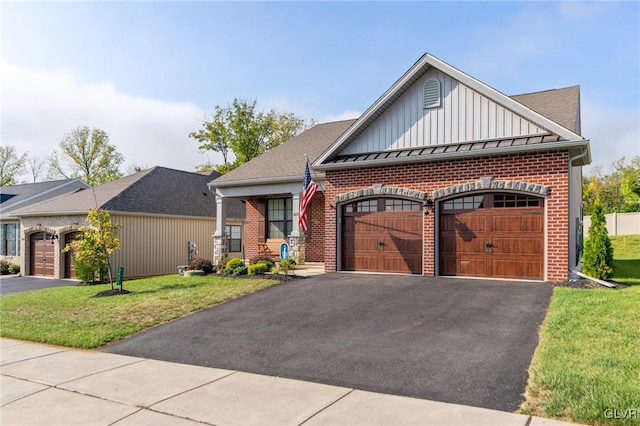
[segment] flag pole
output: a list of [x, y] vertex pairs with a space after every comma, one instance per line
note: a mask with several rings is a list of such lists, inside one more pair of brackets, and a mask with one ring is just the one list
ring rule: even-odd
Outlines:
[[[322, 186], [320, 182], [320, 180], [315, 171], [310, 164], [310, 168], [315, 178], [315, 180], [319, 188], [322, 192], [325, 192], [325, 190]], [[308, 157], [309, 156], [305, 153], [304, 155], [307, 163], [308, 161], [309, 163]]]

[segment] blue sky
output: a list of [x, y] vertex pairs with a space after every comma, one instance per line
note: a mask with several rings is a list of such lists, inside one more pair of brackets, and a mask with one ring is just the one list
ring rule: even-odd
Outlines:
[[125, 164], [160, 165], [188, 170], [207, 161], [221, 161], [216, 155], [197, 154], [197, 144], [187, 136], [216, 105], [224, 106], [236, 97], [258, 100], [259, 109], [274, 108], [320, 122], [358, 116], [423, 55], [426, 51], [506, 94], [511, 95], [579, 84], [581, 88], [583, 135], [591, 140], [594, 163], [605, 166], [618, 157], [640, 155], [640, 2], [394, 2], [71, 2], [1, 3], [2, 37], [2, 143], [42, 157], [50, 154], [67, 131], [81, 125], [100, 127], [110, 133], [112, 142], [125, 156]]

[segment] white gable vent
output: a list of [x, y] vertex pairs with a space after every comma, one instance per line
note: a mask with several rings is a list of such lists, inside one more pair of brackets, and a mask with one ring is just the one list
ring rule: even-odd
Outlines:
[[426, 80], [424, 84], [424, 101], [423, 108], [432, 108], [441, 106], [440, 83], [436, 78], [431, 78]]

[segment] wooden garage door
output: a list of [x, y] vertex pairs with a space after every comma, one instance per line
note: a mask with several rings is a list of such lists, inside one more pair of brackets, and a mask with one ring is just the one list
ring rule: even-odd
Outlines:
[[384, 198], [373, 199], [355, 202], [342, 207], [342, 221], [341, 269], [347, 271], [409, 273], [422, 273], [422, 207], [420, 203], [407, 200]]
[[[70, 250], [65, 253], [64, 259], [65, 263], [65, 278], [77, 278], [76, 276], [74, 259], [75, 253], [73, 250]], [[83, 238], [83, 232], [74, 232], [66, 234], [65, 239], [65, 247], [72, 242]]]
[[30, 243], [31, 252], [30, 261], [30, 270], [32, 275], [41, 276], [54, 276], [55, 244], [54, 246], [53, 235], [49, 233], [41, 232], [31, 236]]
[[532, 196], [496, 193], [490, 193], [463, 197], [443, 202], [440, 207], [440, 238], [439, 245], [440, 275], [446, 275], [532, 279], [543, 279], [544, 259], [544, 199]]

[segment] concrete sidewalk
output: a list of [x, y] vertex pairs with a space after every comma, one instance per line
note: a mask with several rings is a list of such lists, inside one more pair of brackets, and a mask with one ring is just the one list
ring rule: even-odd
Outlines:
[[0, 342], [0, 389], [1, 399], [0, 422], [3, 426], [16, 425], [203, 425], [389, 425], [561, 425], [566, 423], [500, 411], [362, 391], [353, 389], [227, 370], [172, 363], [91, 351], [86, 351], [3, 338]]

